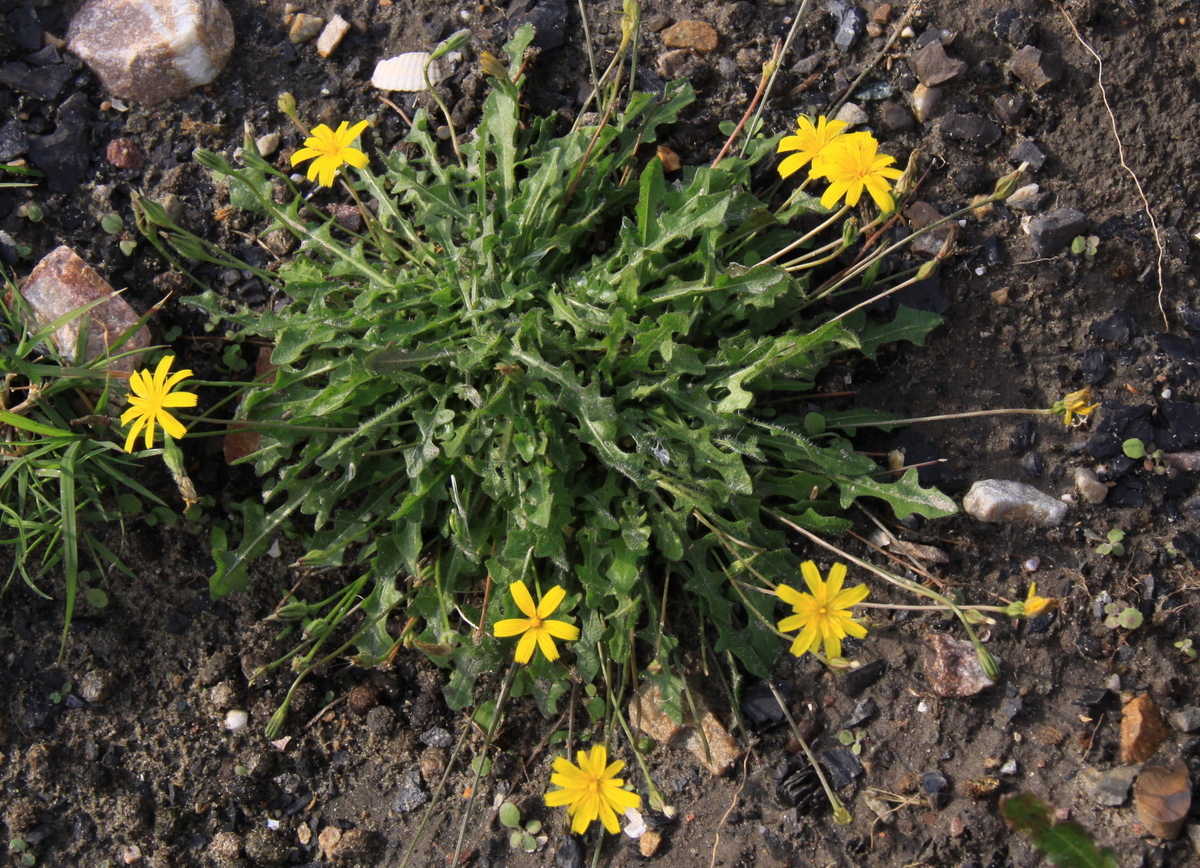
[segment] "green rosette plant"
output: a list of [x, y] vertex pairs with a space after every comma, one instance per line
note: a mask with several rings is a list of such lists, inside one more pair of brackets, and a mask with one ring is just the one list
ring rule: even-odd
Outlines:
[[[582, 631], [567, 657], [579, 678], [591, 683], [606, 664], [638, 666], [661, 685], [670, 712], [680, 714], [681, 684], [672, 673], [673, 630], [696, 630], [752, 673], [765, 674], [780, 653], [774, 597], [757, 591], [796, 574], [798, 560], [773, 513], [812, 531], [836, 534], [848, 525], [839, 514], [860, 497], [882, 498], [899, 515], [943, 516], [955, 510], [947, 496], [919, 487], [915, 468], [896, 478], [853, 449], [843, 432], [804, 408], [803, 397], [832, 356], [902, 339], [921, 341], [938, 318], [903, 309], [891, 324], [872, 323], [860, 312], [834, 321], [807, 297], [808, 281], [764, 260], [798, 237], [789, 224], [806, 213], [829, 214], [803, 193], [775, 211], [753, 194], [756, 167], [770, 159], [777, 140], [752, 138], [744, 156], [669, 174], [653, 149], [660, 132], [694, 99], [687, 82], [673, 82], [659, 95], [632, 93], [623, 109], [610, 106], [596, 124], [562, 132], [560, 117], [528, 118], [519, 109], [520, 72], [532, 31], [526, 26], [511, 41], [476, 130], [448, 156], [421, 110], [403, 144], [342, 178], [367, 219], [363, 233], [350, 232], [306, 202], [289, 179], [256, 154], [248, 136], [241, 168], [211, 152], [196, 157], [229, 182], [232, 202], [259, 211], [299, 240], [299, 249], [274, 272], [260, 271], [287, 304], [253, 311], [207, 290], [191, 303], [273, 343], [274, 380], [247, 392], [236, 418], [259, 427], [262, 445], [249, 459], [263, 479], [263, 502], [247, 508], [245, 533], [235, 549], [218, 538], [212, 591], [219, 596], [245, 584], [247, 567], [287, 522], [305, 531], [305, 567], [354, 566], [366, 576], [356, 659], [369, 665], [406, 638], [454, 670], [445, 694], [452, 708], [468, 705], [477, 675], [499, 668], [512, 647], [493, 638], [495, 621], [519, 614], [506, 591], [518, 580], [541, 591], [561, 584]], [[140, 223], [152, 242], [175, 257], [246, 266], [171, 223], [161, 206], [140, 202]], [[516, 675], [512, 695], [533, 694], [548, 713], [569, 683], [565, 663], [538, 655]], [[387, 613], [403, 609], [413, 627], [406, 637], [389, 633]]]

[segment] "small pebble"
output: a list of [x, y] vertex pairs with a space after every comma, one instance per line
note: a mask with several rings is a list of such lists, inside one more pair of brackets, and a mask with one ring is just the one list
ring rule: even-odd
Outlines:
[[1092, 469], [1078, 466], [1074, 471], [1074, 483], [1082, 498], [1089, 504], [1096, 505], [1103, 503], [1108, 496], [1109, 490]]
[[859, 106], [850, 102], [846, 102], [841, 108], [836, 115], [836, 119], [844, 122], [851, 127], [868, 123], [869, 119], [867, 113]]
[[264, 157], [268, 157], [275, 153], [278, 149], [280, 144], [280, 134], [276, 132], [272, 132], [259, 137], [256, 141], [256, 146], [260, 154]]
[[243, 710], [231, 710], [226, 714], [224, 726], [231, 732], [238, 732], [246, 728], [249, 716], [247, 712]]

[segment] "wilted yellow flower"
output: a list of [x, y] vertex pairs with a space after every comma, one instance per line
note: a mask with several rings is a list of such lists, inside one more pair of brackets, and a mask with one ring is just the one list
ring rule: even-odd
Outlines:
[[565, 589], [557, 585], [550, 589], [536, 607], [526, 585], [519, 580], [510, 585], [510, 592], [519, 609], [528, 618], [499, 620], [494, 627], [494, 635], [500, 638], [522, 635], [515, 652], [515, 661], [524, 664], [531, 660], [535, 646], [540, 647], [547, 659], [553, 661], [560, 657], [552, 638], [557, 638], [567, 641], [576, 641], [580, 635], [579, 628], [563, 621], [547, 620], [562, 602], [566, 595]]
[[175, 360], [175, 356], [163, 356], [152, 375], [146, 370], [134, 372], [130, 378], [130, 390], [132, 394], [128, 400], [129, 406], [121, 416], [122, 425], [131, 423], [124, 449], [131, 453], [138, 434], [145, 428], [145, 448], [152, 448], [156, 423], [161, 424], [165, 432], [173, 438], [182, 438], [186, 433], [185, 427], [168, 412], [166, 408], [185, 408], [197, 406], [197, 394], [186, 392], [170, 392], [176, 385], [194, 374], [190, 369], [184, 369], [170, 374], [170, 368]]
[[798, 151], [783, 160], [778, 167], [778, 171], [782, 178], [787, 178], [811, 162], [810, 175], [817, 175], [825, 150], [829, 144], [840, 136], [848, 124], [839, 120], [830, 121], [824, 116], [818, 117], [815, 127], [810, 118], [802, 115], [797, 119], [797, 134], [785, 137], [779, 142], [777, 153], [788, 151]]
[[291, 162], [295, 166], [307, 160], [313, 160], [307, 171], [307, 179], [317, 181], [318, 185], [328, 187], [334, 184], [336, 173], [341, 166], [348, 164], [360, 169], [368, 167], [369, 161], [365, 153], [351, 146], [368, 125], [368, 121], [362, 121], [349, 128], [349, 123], [343, 120], [336, 131], [323, 124], [314, 127], [302, 148], [292, 155]]
[[877, 154], [878, 143], [870, 133], [859, 132], [840, 136], [832, 146], [824, 150], [820, 166], [814, 166], [813, 174], [827, 179], [830, 185], [821, 198], [822, 207], [831, 208], [843, 197], [847, 205], [857, 205], [864, 190], [868, 192], [882, 212], [894, 210], [894, 201], [888, 179], [898, 179], [903, 172], [892, 165], [895, 161], [892, 156]]
[[590, 754], [582, 750], [577, 753], [578, 767], [563, 756], [556, 758], [553, 763], [554, 773], [551, 778], [551, 783], [564, 789], [549, 792], [543, 797], [547, 806], [565, 806], [572, 820], [571, 827], [572, 833], [583, 834], [595, 819], [599, 819], [610, 833], [617, 834], [621, 830], [616, 816], [630, 808], [640, 808], [641, 802], [640, 795], [623, 789], [624, 781], [614, 776], [625, 766], [622, 760], [607, 764], [607, 752], [605, 746], [597, 745], [592, 748]]
[[1047, 598], [1036, 595], [1037, 587], [1036, 582], [1031, 582], [1027, 596], [1024, 602], [1024, 613], [1026, 617], [1033, 617], [1045, 611], [1050, 611], [1056, 608], [1058, 604], [1057, 598]]
[[1067, 394], [1064, 398], [1054, 403], [1051, 409], [1053, 413], [1062, 416], [1065, 425], [1071, 426], [1074, 415], [1081, 417], [1079, 424], [1083, 424], [1083, 419], [1099, 407], [1099, 403], [1090, 403], [1093, 399], [1093, 394], [1090, 387], [1086, 387], [1080, 390]]
[[841, 640], [848, 635], [857, 638], [865, 638], [868, 630], [851, 616], [850, 608], [868, 597], [869, 589], [864, 585], [842, 590], [847, 566], [836, 562], [830, 570], [828, 581], [823, 580], [814, 561], [806, 561], [801, 566], [801, 571], [810, 593], [804, 593], [782, 584], [776, 588], [777, 596], [792, 605], [795, 613], [779, 622], [777, 627], [784, 632], [800, 630], [790, 649], [793, 655], [801, 656], [823, 641], [826, 655], [830, 659], [841, 657]]

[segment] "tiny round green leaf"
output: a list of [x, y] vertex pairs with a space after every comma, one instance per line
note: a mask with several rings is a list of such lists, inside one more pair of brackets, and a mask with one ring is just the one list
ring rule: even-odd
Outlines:
[[502, 825], [511, 829], [517, 829], [520, 825], [520, 811], [514, 803], [505, 801], [501, 806], [499, 812], [499, 818]]
[[122, 218], [114, 212], [110, 212], [101, 219], [101, 227], [106, 233], [111, 235], [119, 233], [124, 230], [124, 224]]
[[99, 588], [90, 588], [86, 593], [86, 599], [91, 606], [98, 609], [102, 609], [108, 606], [109, 602], [109, 598], [105, 591]]

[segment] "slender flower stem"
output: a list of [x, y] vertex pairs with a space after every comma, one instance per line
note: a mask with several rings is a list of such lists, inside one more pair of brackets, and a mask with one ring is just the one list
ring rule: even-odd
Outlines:
[[849, 825], [852, 821], [852, 817], [849, 811], [838, 799], [827, 779], [812, 749], [804, 738], [789, 711], [786, 703], [771, 680], [767, 678], [766, 682], [784, 715], [794, 736], [801, 746], [818, 777], [833, 810], [835, 821], [842, 825]]
[[790, 252], [827, 228], [845, 215], [850, 209], [850, 205], [843, 205], [843, 207], [833, 214], [825, 221], [807, 233], [762, 261], [760, 264], [768, 264], [778, 259], [782, 256]]
[[888, 428], [917, 423], [954, 420], [981, 417], [1004, 415], [1054, 415], [1054, 411], [1050, 409], [1034, 408], [1001, 408], [1003, 409], [968, 411], [960, 413], [944, 414], [868, 423], [865, 427], [873, 427]]

